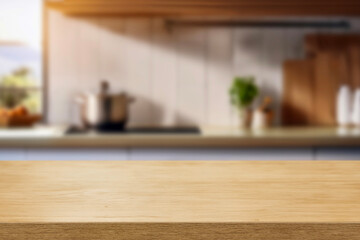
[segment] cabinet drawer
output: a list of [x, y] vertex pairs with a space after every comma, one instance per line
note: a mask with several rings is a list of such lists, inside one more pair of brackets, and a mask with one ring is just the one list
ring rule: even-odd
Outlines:
[[10, 149], [12, 150], [5, 149], [7, 150], [3, 149], [5, 150], [0, 150], [0, 161], [12, 161], [21, 160], [25, 160], [25, 150], [21, 149]]
[[360, 160], [360, 148], [320, 148], [315, 150], [315, 156], [316, 160]]
[[312, 149], [308, 148], [294, 149], [283, 148], [271, 149], [266, 148], [259, 149], [255, 148], [253, 149], [131, 149], [129, 155], [131, 160], [313, 160], [313, 153]]

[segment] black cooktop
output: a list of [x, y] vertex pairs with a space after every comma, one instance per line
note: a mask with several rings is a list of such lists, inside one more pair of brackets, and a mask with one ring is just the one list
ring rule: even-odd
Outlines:
[[66, 132], [67, 135], [87, 134], [91, 133], [108, 134], [195, 134], [197, 135], [201, 133], [200, 129], [197, 127], [170, 127], [172, 128], [166, 127], [162, 128], [158, 127], [154, 128], [146, 127], [136, 128], [132, 128], [126, 129], [122, 131], [105, 131], [107, 132], [85, 129], [83, 129], [75, 127], [70, 127]]

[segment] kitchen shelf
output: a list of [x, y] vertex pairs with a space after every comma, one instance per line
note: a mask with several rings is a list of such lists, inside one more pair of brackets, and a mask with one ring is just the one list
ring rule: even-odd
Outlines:
[[166, 0], [133, 0], [131, 1], [125, 0], [49, 0], [45, 3], [48, 8], [55, 9], [69, 15], [95, 15], [108, 16], [112, 15], [123, 16], [224, 16], [227, 17], [232, 16], [251, 17], [268, 16], [360, 16], [360, 5], [359, 1], [349, 0], [335, 0], [330, 2], [322, 0], [307, 1], [271, 0], [273, 1], [259, 0]]
[[307, 28], [313, 28], [320, 29], [318, 28], [341, 29], [351, 29], [351, 24], [347, 21], [331, 21], [333, 22], [325, 21], [304, 21], [282, 20], [265, 20], [267, 21], [252, 20], [199, 20], [169, 19], [165, 22], [168, 28], [177, 27], [230, 27], [253, 28]]

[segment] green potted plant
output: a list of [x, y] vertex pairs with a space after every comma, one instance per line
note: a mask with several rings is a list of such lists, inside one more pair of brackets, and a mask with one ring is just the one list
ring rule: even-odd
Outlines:
[[235, 77], [233, 81], [232, 85], [229, 91], [231, 103], [238, 111], [239, 115], [239, 124], [240, 128], [244, 128], [248, 126], [250, 122], [250, 113], [249, 106], [253, 103], [254, 99], [258, 96], [259, 92], [257, 85], [255, 84], [254, 77]]

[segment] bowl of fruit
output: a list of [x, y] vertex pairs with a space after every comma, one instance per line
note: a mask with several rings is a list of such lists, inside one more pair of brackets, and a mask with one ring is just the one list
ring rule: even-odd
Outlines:
[[35, 114], [30, 114], [27, 109], [23, 106], [19, 106], [12, 109], [0, 108], [0, 127], [32, 127], [33, 125], [41, 120], [41, 115]]
[[33, 125], [41, 120], [41, 115], [38, 114], [40, 111], [41, 88], [36, 85], [36, 82], [32, 76], [31, 71], [26, 68], [20, 68], [11, 73], [0, 77], [0, 127], [32, 127]]

